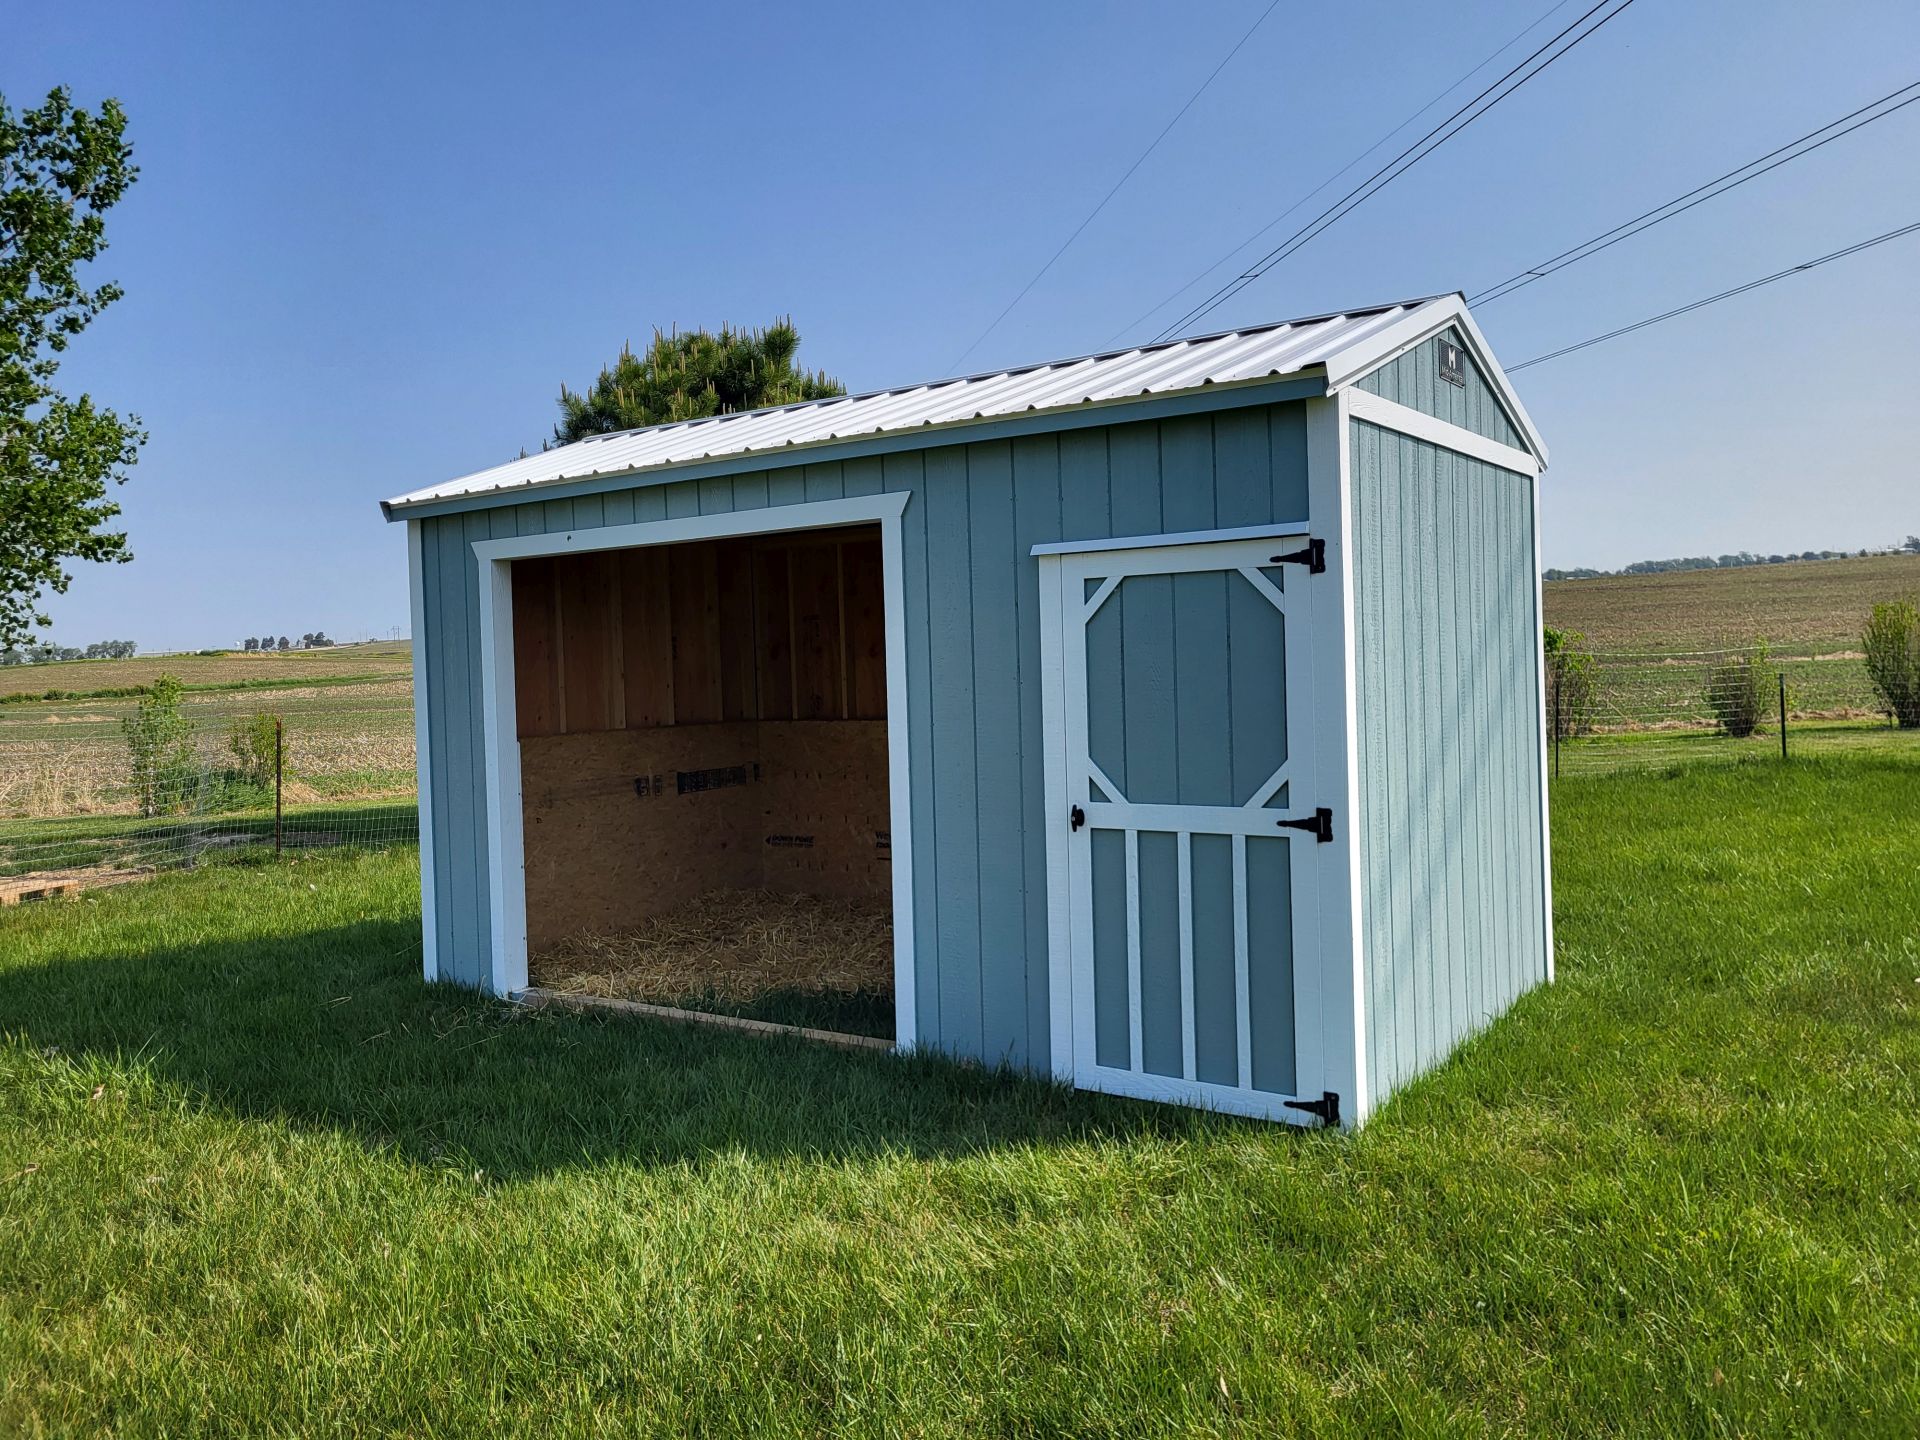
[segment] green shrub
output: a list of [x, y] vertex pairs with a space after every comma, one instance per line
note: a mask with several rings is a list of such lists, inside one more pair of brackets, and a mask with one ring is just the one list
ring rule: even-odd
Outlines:
[[1544, 627], [1543, 640], [1546, 663], [1549, 724], [1557, 727], [1561, 736], [1576, 736], [1591, 732], [1598, 701], [1598, 669], [1596, 659], [1587, 648], [1584, 633]]
[[1875, 604], [1863, 638], [1866, 668], [1885, 709], [1901, 728], [1920, 728], [1920, 610], [1912, 599]]
[[238, 775], [251, 784], [271, 791], [276, 776], [276, 751], [279, 745], [280, 717], [270, 712], [257, 712], [249, 716], [234, 718], [229, 729], [228, 748], [235, 761]]
[[192, 724], [180, 710], [181, 681], [165, 673], [155, 679], [148, 693], [139, 700], [134, 714], [121, 722], [129, 752], [130, 780], [141, 815], [151, 817], [189, 810], [195, 798], [200, 765], [193, 741]]
[[1751, 652], [1728, 654], [1708, 667], [1706, 678], [1706, 701], [1720, 728], [1727, 735], [1738, 738], [1750, 737], [1776, 708], [1779, 672], [1771, 663], [1768, 646], [1761, 641]]

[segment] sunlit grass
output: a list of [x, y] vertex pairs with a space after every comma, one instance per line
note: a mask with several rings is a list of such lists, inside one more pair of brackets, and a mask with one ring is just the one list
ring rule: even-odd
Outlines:
[[1564, 781], [1554, 788], [1559, 978], [1347, 1139], [1087, 1097], [1004, 1075], [640, 1022], [523, 1014], [420, 980], [412, 853], [324, 857], [178, 876], [0, 918], [0, 1433], [479, 1434], [1912, 1434], [1920, 1400], [1920, 768], [1863, 758]]

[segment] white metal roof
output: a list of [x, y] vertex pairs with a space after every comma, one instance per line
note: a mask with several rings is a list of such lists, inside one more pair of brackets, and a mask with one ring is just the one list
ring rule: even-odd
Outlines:
[[1450, 323], [1461, 322], [1481, 362], [1544, 463], [1544, 451], [1456, 294], [1292, 321], [913, 386], [673, 423], [588, 438], [386, 501], [388, 512], [469, 496], [682, 466], [710, 460], [1047, 412], [1129, 402], [1217, 386], [1323, 371], [1330, 391], [1341, 387]]

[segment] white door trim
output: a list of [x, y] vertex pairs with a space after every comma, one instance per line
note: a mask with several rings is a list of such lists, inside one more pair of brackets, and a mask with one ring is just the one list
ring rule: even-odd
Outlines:
[[528, 987], [522, 795], [515, 709], [511, 569], [513, 559], [652, 546], [690, 540], [779, 533], [875, 522], [881, 531], [886, 658], [896, 1026], [895, 1049], [908, 1050], [917, 1044], [909, 705], [908, 701], [902, 519], [910, 495], [889, 493], [563, 532], [473, 541], [470, 546], [478, 566], [489, 886], [492, 921], [491, 989], [508, 996]]
[[583, 528], [573, 531], [473, 541], [473, 553], [482, 560], [502, 560], [641, 547], [695, 540], [818, 529], [847, 525], [900, 520], [909, 497], [905, 491], [626, 524]]
[[1104, 552], [1208, 543], [1225, 540], [1256, 539], [1305, 534], [1308, 528], [1305, 520], [1287, 523], [1102, 539], [1049, 542], [1033, 545], [1029, 553], [1034, 557], [1094, 552]]
[[1055, 1079], [1070, 1085], [1074, 1078], [1072, 988], [1070, 964], [1061, 962], [1070, 954], [1071, 881], [1068, 846], [1070, 800], [1058, 778], [1066, 773], [1065, 681], [1062, 637], [1064, 612], [1064, 568], [1057, 553], [1040, 556], [1038, 586], [1040, 604], [1043, 737], [1043, 780], [1045, 791], [1050, 1042], [1051, 1069]]

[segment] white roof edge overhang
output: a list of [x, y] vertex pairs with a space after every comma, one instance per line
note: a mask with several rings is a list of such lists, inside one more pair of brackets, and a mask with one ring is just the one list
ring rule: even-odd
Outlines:
[[1435, 298], [1392, 320], [1377, 332], [1362, 337], [1326, 358], [1325, 367], [1328, 394], [1343, 390], [1450, 327], [1459, 328], [1470, 352], [1488, 379], [1498, 403], [1524, 439], [1526, 448], [1545, 470], [1549, 453], [1541, 436], [1468, 309], [1464, 297], [1457, 293]]
[[829, 450], [845, 450], [849, 459], [867, 451], [930, 448], [978, 431], [983, 439], [1037, 421], [1082, 417], [1078, 424], [1085, 427], [1126, 422], [1128, 410], [1154, 411], [1217, 396], [1219, 409], [1308, 397], [1332, 391], [1321, 365], [1317, 364], [1228, 381], [1207, 381], [1177, 390], [1149, 391], [1090, 400], [1070, 399], [1013, 413], [974, 415], [894, 429], [785, 442], [762, 449], [749, 449], [578, 473], [441, 494], [426, 489], [379, 502], [384, 516], [392, 522], [424, 514], [448, 514], [550, 497], [552, 492], [631, 481], [651, 485], [727, 473], [740, 473], [804, 463]]

